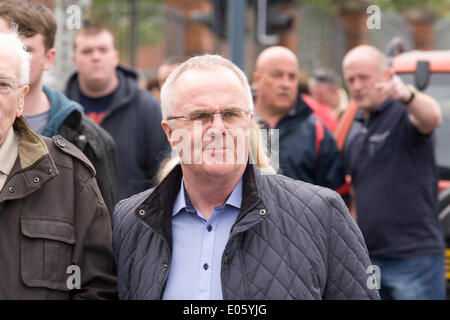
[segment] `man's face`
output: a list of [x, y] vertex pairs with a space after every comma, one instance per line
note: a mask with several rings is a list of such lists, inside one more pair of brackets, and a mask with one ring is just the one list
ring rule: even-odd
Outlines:
[[386, 80], [386, 72], [376, 60], [368, 56], [362, 56], [358, 57], [353, 57], [343, 64], [343, 72], [345, 81], [351, 97], [359, 107], [368, 110], [375, 110], [384, 100], [386, 98], [381, 96], [375, 86], [376, 83]]
[[[29, 84], [31, 88], [36, 87], [41, 81], [44, 71], [50, 70], [53, 64], [54, 59], [56, 52], [54, 48], [47, 50], [45, 47], [45, 40], [44, 36], [40, 34], [36, 34], [35, 36], [29, 38], [21, 37], [22, 42], [26, 45], [28, 51], [32, 55], [30, 63], [30, 84]], [[0, 17], [0, 33], [10, 32], [10, 27], [7, 21]]]
[[335, 102], [337, 93], [337, 90], [329, 84], [324, 82], [319, 82], [310, 87], [311, 96], [316, 100], [321, 103], [326, 104], [332, 107], [334, 107]]
[[24, 88], [20, 86], [20, 74], [19, 76], [20, 65], [19, 58], [15, 56], [6, 48], [0, 48], [0, 146], [2, 145], [8, 133], [16, 118], [22, 114], [25, 94], [29, 87]]
[[[174, 150], [177, 150], [182, 160], [183, 169], [193, 174], [214, 177], [236, 174], [244, 169], [248, 159], [250, 130], [252, 115], [249, 115], [246, 97], [240, 81], [232, 71], [219, 66], [216, 70], [187, 70], [181, 74], [174, 85], [173, 112], [171, 116], [196, 115], [196, 120], [192, 122], [181, 119], [163, 121], [163, 127]], [[220, 114], [215, 114], [212, 121], [202, 120], [201, 113], [226, 111], [230, 111], [223, 120]], [[236, 117], [229, 117], [228, 115], [236, 115]]]
[[180, 64], [173, 64], [171, 65], [161, 65], [158, 70], [158, 75], [157, 73], [158, 82], [161, 89], [163, 85], [172, 71]]
[[280, 111], [288, 111], [293, 105], [297, 97], [299, 80], [298, 67], [298, 62], [291, 58], [293, 57], [281, 55], [277, 57], [273, 57], [269, 60], [255, 73], [253, 86], [257, 88], [257, 100], [261, 99], [261, 105]]
[[112, 35], [108, 32], [104, 31], [95, 35], [78, 35], [75, 40], [76, 47], [74, 51], [73, 60], [75, 66], [78, 72], [80, 81], [85, 81], [88, 85], [94, 86], [97, 84], [102, 84], [109, 81], [114, 77], [119, 61], [119, 53], [114, 47], [114, 43]]

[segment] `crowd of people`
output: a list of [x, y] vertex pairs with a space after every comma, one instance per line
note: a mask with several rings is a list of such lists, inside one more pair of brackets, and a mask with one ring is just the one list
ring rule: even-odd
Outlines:
[[[296, 54], [286, 47], [274, 46], [264, 49], [257, 57], [251, 85], [244, 73], [229, 60], [218, 55], [205, 55], [184, 59], [177, 57], [166, 59], [146, 88], [139, 88], [137, 72], [121, 64], [112, 31], [100, 25], [87, 25], [76, 32], [73, 41], [73, 61], [76, 71], [69, 79], [63, 93], [43, 84], [43, 73], [51, 68], [57, 53], [54, 44], [57, 26], [52, 11], [36, 0], [1, 0], [0, 4], [0, 267], [5, 277], [0, 290], [0, 299], [378, 299], [445, 299], [444, 237], [438, 220], [437, 185], [438, 177], [434, 158], [433, 133], [442, 120], [438, 103], [431, 97], [413, 89], [392, 72], [382, 52], [370, 45], [356, 46], [342, 60], [343, 79], [348, 90], [347, 95], [335, 71], [323, 67], [314, 71], [305, 90], [301, 90], [300, 67]], [[338, 150], [333, 134], [350, 98], [360, 107], [342, 153]], [[79, 266], [80, 278], [75, 288], [67, 286], [67, 267]], [[374, 285], [367, 285], [374, 275], [367, 270], [379, 270]]]

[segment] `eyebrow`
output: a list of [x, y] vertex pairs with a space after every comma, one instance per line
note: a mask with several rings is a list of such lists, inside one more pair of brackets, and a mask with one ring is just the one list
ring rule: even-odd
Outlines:
[[15, 78], [3, 73], [0, 73], [0, 80], [7, 80], [14, 81], [15, 79]]

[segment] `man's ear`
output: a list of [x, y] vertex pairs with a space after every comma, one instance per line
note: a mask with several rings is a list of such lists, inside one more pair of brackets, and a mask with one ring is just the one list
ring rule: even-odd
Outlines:
[[55, 48], [51, 48], [46, 52], [44, 64], [44, 71], [47, 71], [51, 69], [54, 63], [55, 58], [56, 54], [56, 50]]
[[115, 55], [116, 65], [117, 67], [120, 63], [120, 51], [116, 49], [115, 51]]
[[260, 73], [257, 71], [255, 71], [253, 75], [253, 79], [251, 87], [255, 89], [257, 89], [258, 84], [260, 79]]
[[24, 107], [24, 103], [25, 97], [29, 91], [29, 86], [24, 86], [22, 90], [20, 95], [16, 112], [16, 118], [20, 117], [22, 115]]
[[169, 122], [167, 120], [163, 120], [161, 123], [161, 125], [166, 135], [168, 140], [172, 147], [171, 134], [172, 136], [172, 128], [170, 126]]
[[390, 80], [394, 77], [395, 73], [391, 68], [386, 67], [383, 72], [382, 75], [382, 76], [385, 81], [389, 81]]

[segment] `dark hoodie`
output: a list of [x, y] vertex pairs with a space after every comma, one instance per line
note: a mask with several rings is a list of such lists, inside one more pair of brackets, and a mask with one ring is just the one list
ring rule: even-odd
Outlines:
[[[138, 76], [136, 72], [123, 66], [118, 66], [117, 71], [119, 85], [112, 98], [112, 103], [107, 110], [103, 119], [101, 126], [109, 132], [116, 142], [118, 157], [118, 169], [119, 199], [123, 199], [147, 189], [153, 185], [161, 161], [166, 157], [170, 150], [170, 146], [161, 126], [162, 115], [159, 104], [153, 96], [147, 91], [138, 88]], [[66, 94], [70, 99], [81, 102], [81, 95], [78, 82], [78, 73], [74, 73], [69, 80], [66, 89]]]
[[[343, 186], [345, 182], [345, 172], [343, 164], [343, 159], [338, 151], [336, 143], [330, 131], [323, 125], [324, 134], [323, 138], [320, 142], [320, 150], [316, 150], [316, 122], [321, 120], [314, 115], [312, 109], [298, 96], [295, 104], [288, 114], [279, 121], [275, 129], [279, 129], [279, 163], [281, 173], [294, 179], [311, 183], [336, 190]], [[260, 120], [263, 126], [267, 128], [269, 126]]]
[[44, 85], [43, 90], [50, 102], [50, 115], [46, 126], [41, 134], [47, 137], [52, 137], [56, 135], [61, 135], [84, 153], [96, 169], [96, 178], [104, 200], [109, 212], [112, 213], [117, 200], [117, 159], [115, 143], [112, 137], [103, 129], [83, 114], [83, 107], [75, 101], [71, 101], [61, 93]]

